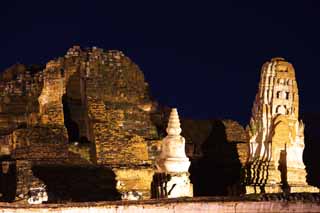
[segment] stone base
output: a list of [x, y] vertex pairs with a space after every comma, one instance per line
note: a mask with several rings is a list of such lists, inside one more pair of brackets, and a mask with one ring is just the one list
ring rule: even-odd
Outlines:
[[304, 192], [313, 193], [318, 193], [320, 192], [319, 188], [308, 185], [296, 185], [294, 186], [288, 186], [290, 187], [289, 191], [290, 189], [290, 193], [300, 193]]
[[151, 197], [151, 186], [152, 178], [154, 174], [154, 170], [150, 168], [114, 168], [113, 170], [116, 176], [116, 188], [121, 195], [123, 196], [120, 197], [124, 200], [133, 200], [150, 199]]
[[168, 193], [167, 197], [169, 198], [188, 197], [193, 197], [193, 186], [189, 178], [189, 173], [174, 173], [170, 174], [169, 172], [169, 174], [171, 177], [166, 186], [167, 186], [167, 193]]
[[246, 191], [246, 194], [251, 194], [270, 193], [281, 193], [285, 192], [292, 193], [301, 193], [305, 192], [312, 193], [319, 193], [319, 188], [307, 185], [300, 185], [290, 186], [289, 185], [288, 190], [283, 189], [281, 185], [282, 184], [273, 184], [275, 185], [256, 186], [247, 186], [245, 187]]
[[282, 193], [283, 191], [281, 185], [275, 184], [273, 185], [257, 186], [245, 186], [246, 194], [253, 194], [270, 193]]

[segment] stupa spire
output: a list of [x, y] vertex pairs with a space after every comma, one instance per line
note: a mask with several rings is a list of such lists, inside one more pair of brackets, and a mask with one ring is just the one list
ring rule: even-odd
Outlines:
[[181, 130], [182, 132], [180, 125], [180, 121], [178, 113], [176, 108], [173, 108], [170, 114], [169, 119], [168, 125], [166, 131], [169, 136], [180, 136]]

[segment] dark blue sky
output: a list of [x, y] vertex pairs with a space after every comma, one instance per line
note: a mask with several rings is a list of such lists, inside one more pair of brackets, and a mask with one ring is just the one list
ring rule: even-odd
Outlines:
[[32, 64], [46, 63], [49, 59], [64, 55], [68, 48], [76, 44], [86, 47], [95, 46], [107, 49], [120, 49], [140, 66], [151, 86], [152, 94], [161, 104], [178, 107], [180, 114], [186, 117], [199, 118], [231, 118], [245, 123], [249, 120], [251, 108], [257, 89], [261, 65], [272, 57], [281, 56], [292, 62], [296, 70], [300, 92], [301, 112], [320, 112], [319, 86], [320, 14], [319, 4], [314, 1], [287, 2], [257, 1], [261, 4], [243, 4], [243, 1], [222, 1], [218, 3], [175, 1], [168, 3], [152, 1], [137, 3], [143, 1], [116, 1], [84, 1], [80, 0], [48, 1], [11, 1], [0, 2], [0, 71], [17, 62]]

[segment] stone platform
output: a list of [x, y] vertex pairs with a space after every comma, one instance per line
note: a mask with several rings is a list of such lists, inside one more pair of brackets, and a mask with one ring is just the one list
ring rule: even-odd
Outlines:
[[[70, 213], [109, 212], [115, 213], [120, 212], [166, 212], [168, 213], [175, 212], [244, 212], [248, 213], [253, 212], [320, 212], [320, 205], [319, 201], [300, 200], [296, 201], [279, 201], [269, 200], [268, 196], [265, 196], [264, 201], [259, 201], [252, 199], [245, 199], [226, 197], [212, 197], [190, 198], [168, 199], [141, 201], [126, 201], [104, 202], [71, 203], [63, 204], [43, 204], [35, 206], [0, 203], [0, 212], [5, 212], [16, 213], [20, 212], [29, 213], [41, 212], [60, 213], [66, 212]], [[320, 196], [314, 196], [317, 200]]]

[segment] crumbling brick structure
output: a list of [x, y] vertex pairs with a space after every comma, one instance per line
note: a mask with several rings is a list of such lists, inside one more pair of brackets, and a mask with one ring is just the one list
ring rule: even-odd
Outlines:
[[[0, 73], [0, 200], [26, 202], [30, 196], [31, 188], [36, 189], [31, 200], [38, 203], [36, 190], [43, 192], [45, 184], [50, 202], [114, 200], [119, 199], [148, 199], [151, 195], [151, 183], [153, 179], [163, 183], [163, 177], [153, 177], [155, 170], [155, 162], [160, 152], [161, 142], [167, 123], [169, 109], [159, 107], [150, 97], [148, 85], [140, 68], [120, 51], [111, 50], [107, 51], [99, 48], [82, 49], [78, 46], [71, 47], [65, 56], [50, 61], [43, 67], [17, 64]], [[189, 172], [195, 196], [228, 195], [236, 195], [242, 193], [243, 187], [256, 187], [255, 171], [265, 171], [270, 173], [267, 179], [263, 176], [257, 176], [267, 183], [275, 178], [280, 187], [281, 176], [276, 167], [282, 150], [287, 152], [287, 182], [297, 193], [306, 187], [304, 166], [302, 160], [302, 153], [304, 145], [303, 124], [298, 122], [298, 99], [297, 88], [292, 65], [279, 58], [271, 61], [264, 66], [258, 95], [254, 105], [252, 120], [248, 133], [238, 122], [230, 120], [208, 120], [198, 121], [181, 119], [182, 135], [186, 140], [186, 153], [191, 162]], [[264, 150], [272, 150], [273, 154], [269, 155], [267, 164], [261, 163]], [[290, 158], [296, 150], [299, 154], [297, 158]], [[272, 142], [272, 146], [268, 145], [265, 149], [263, 144]], [[208, 168], [213, 169], [215, 173], [208, 173]], [[244, 175], [246, 181], [244, 186], [242, 181]], [[265, 134], [264, 125], [269, 132]], [[265, 169], [264, 164], [270, 167]]]
[[[0, 90], [0, 110], [1, 156], [16, 167], [16, 180], [37, 179], [32, 172], [32, 168], [36, 166], [53, 165], [58, 166], [85, 164], [89, 166], [109, 168], [116, 174], [117, 188], [122, 194], [132, 190], [141, 192], [144, 199], [150, 197], [150, 186], [143, 182], [153, 178], [152, 162], [149, 158], [148, 144], [158, 140], [157, 130], [150, 117], [154, 105], [149, 95], [148, 85], [145, 81], [143, 75], [138, 66], [134, 63], [120, 51], [106, 51], [96, 48], [82, 50], [79, 46], [73, 46], [65, 56], [48, 62], [43, 70], [41, 67], [29, 67], [19, 64], [8, 69], [1, 75]], [[17, 181], [16, 194], [22, 199], [27, 197], [30, 181]], [[139, 178], [133, 177], [128, 179], [128, 175], [125, 171], [134, 172]], [[81, 147], [90, 149], [84, 160], [82, 154], [86, 151], [81, 151]]]

